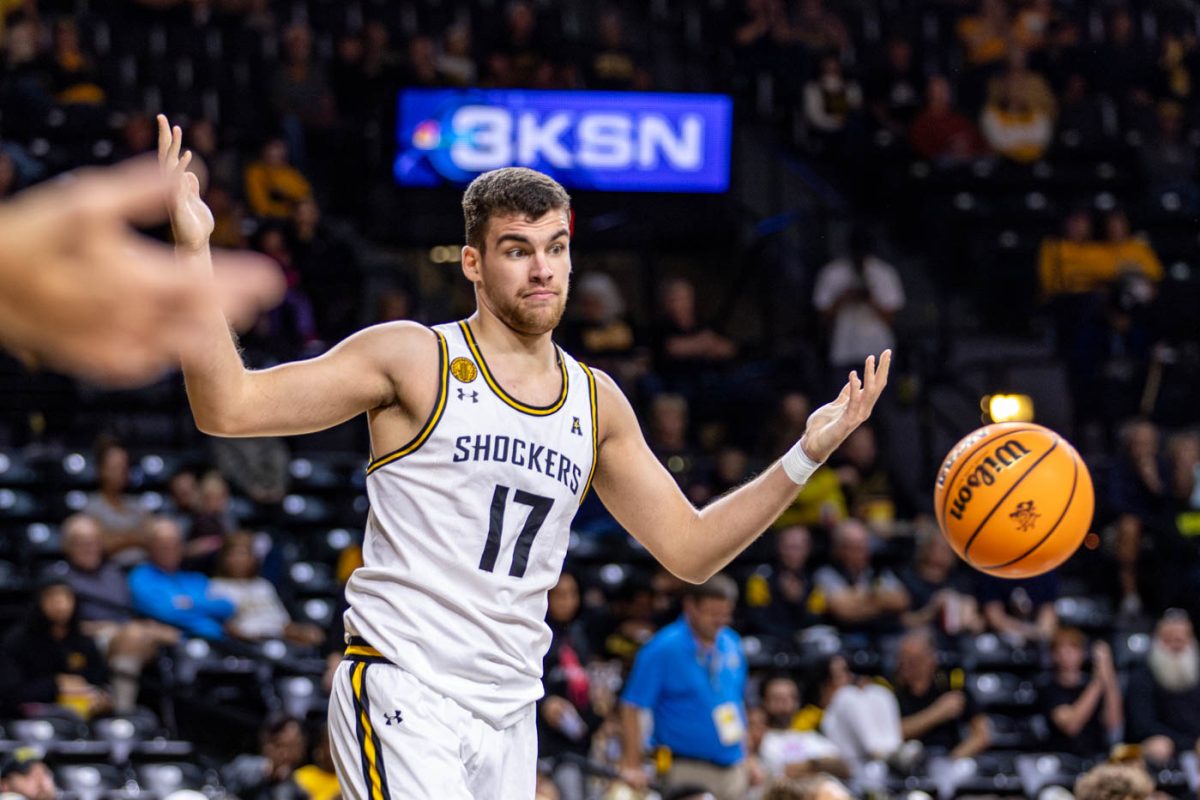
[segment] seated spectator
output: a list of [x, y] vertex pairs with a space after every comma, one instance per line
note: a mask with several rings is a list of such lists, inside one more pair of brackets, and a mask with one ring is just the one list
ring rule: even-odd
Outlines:
[[791, 38], [811, 54], [833, 53], [839, 58], [848, 54], [852, 41], [845, 24], [837, 14], [825, 6], [824, 0], [801, 0], [794, 16], [790, 22]]
[[921, 108], [924, 85], [920, 69], [914, 62], [911, 42], [903, 36], [892, 36], [887, 42], [884, 61], [870, 73], [865, 83], [865, 92], [869, 102], [869, 108], [876, 124], [880, 129], [889, 131], [899, 137], [908, 136], [909, 127]]
[[1154, 779], [1149, 775], [1144, 767], [1130, 764], [1116, 763], [1102, 763], [1076, 778], [1073, 794], [1076, 800], [1145, 800], [1160, 795], [1156, 794]]
[[745, 741], [746, 727], [744, 704], [747, 664], [740, 637], [729, 627], [737, 597], [737, 586], [728, 576], [718, 575], [699, 585], [689, 586], [682, 617], [659, 632], [639, 653], [623, 692], [620, 715], [622, 732], [621, 778], [636, 788], [646, 787], [643, 759], [646, 736], [641, 725], [642, 712], [648, 712], [653, 722], [651, 744], [670, 748], [674, 759], [664, 782], [670, 788], [694, 782], [711, 787], [715, 800], [741, 800], [748, 787]]
[[91, 57], [83, 51], [77, 22], [71, 17], [60, 17], [54, 21], [53, 38], [53, 80], [57, 101], [64, 104], [79, 104], [98, 105], [105, 103], [106, 95], [104, 89], [100, 86], [97, 72]]
[[437, 72], [442, 83], [451, 86], [467, 87], [476, 85], [478, 70], [476, 62], [472, 55], [471, 27], [464, 23], [454, 23], [443, 32], [442, 45], [436, 61]]
[[773, 563], [761, 565], [747, 580], [745, 595], [746, 616], [748, 632], [774, 636], [789, 643], [799, 630], [812, 624], [823, 609], [813, 602], [812, 581], [807, 565], [812, 551], [811, 535], [806, 527], [796, 525], [780, 529], [774, 535], [777, 555]]
[[[564, 570], [555, 586], [548, 593], [547, 623], [551, 630], [551, 644], [543, 661], [543, 684], [545, 695], [538, 705], [538, 757], [556, 760], [568, 752], [585, 757], [589, 754], [592, 736], [604, 721], [593, 705], [594, 688], [587, 668], [592, 659], [586, 634], [578, 617], [581, 599], [578, 584], [573, 573]], [[575, 765], [565, 765], [555, 770], [554, 778], [569, 798], [584, 797], [584, 776]]]
[[495, 54], [501, 56], [505, 65], [504, 76], [511, 87], [533, 87], [546, 64], [554, 60], [552, 44], [539, 26], [537, 10], [529, 0], [518, 0], [507, 5], [504, 35], [493, 49]]
[[288, 133], [288, 146], [299, 165], [306, 163], [306, 133], [327, 128], [334, 123], [336, 106], [330, 87], [329, 79], [322, 65], [313, 55], [313, 32], [305, 23], [297, 22], [286, 26], [281, 37], [283, 54], [270, 81], [269, 97], [275, 113]]
[[908, 748], [904, 748], [900, 724], [900, 712], [895, 695], [883, 685], [852, 673], [844, 656], [836, 655], [820, 661], [811, 684], [816, 690], [815, 702], [822, 710], [819, 729], [836, 747], [841, 758], [856, 772], [865, 762], [877, 760], [904, 760]]
[[324, 635], [320, 628], [310, 623], [296, 623], [291, 619], [274, 586], [258, 574], [259, 568], [251, 534], [242, 532], [225, 537], [217, 562], [215, 577], [208, 583], [208, 596], [212, 598], [225, 598], [236, 607], [235, 615], [224, 623], [226, 630], [231, 636], [250, 641], [281, 639], [302, 646], [315, 647], [322, 643]]
[[975, 575], [975, 592], [989, 630], [1019, 646], [1029, 642], [1048, 642], [1057, 628], [1057, 617], [1054, 605], [1059, 593], [1058, 574], [1052, 571], [1036, 577], [1014, 580], [997, 578], [981, 573]]
[[211, 246], [235, 249], [239, 248], [243, 249], [249, 247], [249, 240], [246, 235], [247, 221], [245, 209], [242, 203], [234, 198], [227, 185], [210, 183], [203, 199], [214, 216], [214, 229], [209, 240]]
[[1185, 208], [1194, 209], [1200, 199], [1196, 184], [1197, 171], [1200, 165], [1195, 148], [1188, 139], [1184, 108], [1177, 103], [1161, 102], [1155, 108], [1155, 122], [1154, 129], [1143, 147], [1138, 149], [1138, 155], [1145, 178], [1150, 202], [1158, 202], [1163, 195], [1172, 193], [1179, 197]]
[[189, 126], [185, 137], [194, 155], [206, 168], [208, 176], [207, 184], [202, 182], [202, 188], [207, 188], [209, 193], [214, 186], [232, 187], [237, 185], [241, 173], [237, 151], [230, 147], [223, 148], [218, 127], [207, 119], [196, 119]]
[[1123, 425], [1118, 434], [1120, 450], [1110, 473], [1108, 497], [1111, 510], [1119, 514], [1129, 514], [1143, 520], [1154, 518], [1166, 508], [1169, 502], [1169, 484], [1170, 466], [1161, 450], [1159, 428], [1151, 421], [1144, 419], [1133, 419]]
[[651, 408], [648, 443], [654, 453], [688, 495], [695, 501], [706, 469], [701, 454], [688, 439], [689, 411], [687, 400], [682, 395], [670, 394], [658, 394], [651, 402]]
[[45, 764], [43, 754], [36, 748], [27, 746], [18, 748], [0, 758], [0, 795], [9, 800], [54, 800], [60, 795], [53, 773]]
[[261, 150], [259, 159], [248, 164], [244, 172], [245, 193], [251, 212], [257, 216], [270, 218], [285, 219], [291, 217], [300, 202], [313, 196], [311, 184], [300, 171], [289, 162], [288, 145], [283, 138], [275, 137], [267, 140]]
[[904, 288], [896, 268], [876, 255], [873, 241], [867, 231], [860, 226], [851, 235], [846, 254], [826, 264], [817, 275], [812, 303], [830, 329], [830, 347], [828, 359], [833, 375], [832, 383], [840, 390], [850, 369], [860, 369], [868, 354], [878, 356], [886, 349], [895, 347], [896, 339], [891, 325], [895, 316], [905, 305]]
[[597, 30], [597, 45], [585, 65], [584, 78], [588, 88], [611, 90], [647, 90], [651, 87], [649, 73], [640, 63], [640, 57], [628, 43], [624, 21], [620, 11], [613, 6], [600, 9]]
[[1082, 72], [1073, 72], [1066, 77], [1059, 110], [1058, 129], [1063, 142], [1075, 146], [1096, 147], [1102, 145], [1111, 135], [1106, 118], [1106, 110], [1102, 102], [1090, 89], [1087, 78]]
[[136, 567], [129, 575], [129, 585], [135, 609], [140, 613], [180, 629], [189, 635], [216, 640], [226, 638], [223, 623], [236, 613], [236, 606], [226, 599], [210, 595], [209, 578], [201, 573], [180, 571], [184, 555], [183, 538], [178, 526], [169, 519], [159, 517], [150, 522], [148, 539], [149, 561]]
[[958, 569], [959, 559], [936, 527], [926, 527], [919, 530], [913, 564], [905, 567], [898, 576], [911, 597], [911, 609], [901, 616], [905, 627], [914, 628], [932, 627], [949, 636], [981, 633], [985, 626], [975, 598], [971, 593], [970, 572]]
[[90, 638], [81, 631], [75, 593], [62, 578], [48, 578], [39, 586], [25, 622], [9, 632], [5, 638], [0, 656], [0, 710], [13, 715], [23, 704], [60, 704], [86, 718], [107, 712], [112, 705], [106, 688], [109, 678], [107, 665]]
[[837, 746], [820, 733], [810, 730], [799, 730], [795, 727], [800, 711], [800, 691], [795, 681], [787, 677], [774, 677], [765, 681], [762, 690], [762, 708], [765, 713], [767, 728], [758, 749], [759, 759], [769, 778], [794, 778], [821, 772], [827, 772], [844, 778], [850, 776], [849, 768], [840, 755]]
[[401, 78], [403, 85], [421, 87], [436, 87], [441, 85], [442, 78], [438, 70], [436, 50], [436, 46], [431, 36], [418, 34], [409, 40], [405, 49], [406, 57], [402, 67]]
[[853, 796], [840, 781], [828, 775], [818, 775], [810, 777], [778, 779], [767, 786], [760, 800], [850, 800]]
[[823, 594], [830, 619], [843, 631], [884, 633], [894, 631], [899, 627], [899, 616], [909, 608], [910, 598], [900, 581], [888, 570], [877, 571], [871, 566], [870, 535], [862, 521], [851, 518], [843, 521], [834, 528], [832, 538], [831, 563], [819, 569], [814, 578], [815, 587]]
[[1038, 51], [1046, 45], [1052, 27], [1058, 16], [1053, 4], [1053, 0], [1030, 0], [1016, 15], [1013, 24], [1013, 41], [1019, 47], [1028, 52]]
[[1011, 25], [1008, 10], [1004, 0], [980, 0], [979, 9], [976, 14], [963, 17], [957, 23], [956, 32], [966, 51], [967, 64], [972, 67], [982, 67], [994, 64], [1003, 60], [1007, 53], [1010, 40]]
[[209, 470], [198, 482], [199, 508], [193, 519], [192, 537], [190, 544], [197, 548], [201, 547], [200, 542], [205, 542], [204, 550], [209, 553], [216, 552], [220, 547], [221, 539], [237, 529], [238, 522], [230, 506], [231, 492], [227, 482], [218, 470]]
[[1057, 118], [1058, 106], [1053, 90], [1043, 76], [1028, 67], [1025, 51], [1016, 48], [1008, 53], [1006, 69], [989, 82], [989, 101], [1003, 105], [1006, 101], [1027, 109], [1052, 121]]
[[315, 305], [315, 327], [330, 339], [339, 340], [360, 329], [363, 279], [357, 254], [351, 243], [327, 223], [320, 207], [313, 197], [298, 203], [293, 214], [288, 242], [293, 265], [308, 296], [319, 298], [320, 302]]
[[1147, 302], [1153, 294], [1153, 286], [1163, 279], [1163, 268], [1151, 245], [1144, 238], [1133, 235], [1128, 217], [1123, 210], [1117, 209], [1108, 212], [1104, 219], [1105, 238], [1101, 245], [1107, 257], [1112, 260], [1111, 271], [1114, 278], [1132, 274], [1141, 277], [1147, 284]]
[[[951, 758], [971, 758], [987, 749], [990, 743], [990, 725], [985, 714], [977, 708], [964, 687], [965, 679], [961, 668], [946, 672], [938, 669], [938, 661], [932, 632], [928, 629], [918, 629], [909, 633], [902, 639], [897, 652], [897, 669], [894, 685], [901, 716], [901, 731], [904, 739], [921, 741], [926, 753], [948, 753]], [[965, 725], [969, 731], [965, 737], [960, 734], [960, 727]]]
[[119, 560], [126, 564], [133, 563], [144, 557], [145, 525], [150, 516], [137, 497], [125, 493], [130, 483], [129, 453], [114, 440], [103, 440], [97, 445], [96, 466], [99, 488], [89, 496], [83, 511], [98, 522], [105, 531], [105, 551], [111, 555], [121, 554]]
[[636, 377], [633, 361], [637, 344], [634, 329], [626, 317], [626, 304], [618, 286], [611, 276], [603, 272], [587, 272], [571, 287], [577, 302], [577, 314], [562, 327], [562, 343], [567, 350], [588, 364], [612, 373], [620, 380], [628, 380]]
[[237, 757], [220, 771], [222, 784], [225, 790], [243, 800], [312, 800], [296, 782], [295, 775], [306, 759], [308, 746], [306, 734], [299, 719], [276, 713], [264, 722], [259, 735], [261, 751], [259, 755], [244, 754]]
[[874, 533], [886, 537], [892, 535], [897, 517], [904, 519], [912, 517], [910, 506], [880, 457], [875, 428], [868, 424], [863, 424], [852, 432], [835, 453], [831, 460], [837, 472], [843, 493], [848, 503], [850, 515], [865, 521]]
[[1151, 648], [1145, 664], [1138, 666], [1130, 677], [1126, 700], [1127, 740], [1142, 741], [1143, 753], [1149, 762], [1158, 766], [1175, 754], [1194, 750], [1200, 753], [1200, 714], [1195, 713], [1200, 706], [1200, 654], [1191, 620], [1184, 612], [1174, 609], [1166, 612], [1157, 624]]
[[1085, 208], [1077, 208], [1069, 213], [1063, 224], [1063, 235], [1059, 237], [1048, 237], [1042, 241], [1039, 256], [1039, 280], [1042, 296], [1048, 300], [1064, 295], [1074, 295], [1096, 291], [1106, 285], [1114, 277], [1108, 269], [1112, 262], [1107, 256], [1102, 246], [1093, 240], [1091, 215]]
[[293, 776], [294, 783], [307, 795], [307, 800], [337, 800], [342, 796], [332, 756], [327, 723], [323, 724], [312, 748], [310, 762], [296, 770]]
[[805, 84], [803, 92], [803, 107], [805, 120], [809, 128], [817, 137], [819, 144], [829, 145], [834, 142], [831, 138], [843, 133], [850, 127], [862, 105], [862, 92], [857, 82], [845, 76], [840, 58], [833, 54], [821, 57], [817, 76]]
[[274, 309], [261, 317], [254, 334], [262, 340], [260, 348], [274, 357], [282, 359], [293, 358], [295, 353], [303, 347], [320, 346], [316, 323], [316, 317], [312, 302], [306, 288], [302, 286], [302, 280], [283, 226], [276, 222], [262, 225], [256, 232], [254, 247], [274, 261], [286, 279], [288, 287], [282, 303]]
[[985, 152], [984, 142], [973, 122], [955, 108], [950, 82], [942, 75], [933, 75], [928, 80], [925, 93], [926, 103], [913, 121], [910, 131], [910, 141], [915, 152], [920, 156], [943, 165], [949, 165], [972, 160]]
[[661, 318], [657, 327], [655, 364], [658, 371], [668, 380], [693, 374], [697, 371], [730, 362], [737, 354], [736, 344], [700, 321], [696, 306], [694, 285], [686, 278], [673, 278], [664, 283], [660, 291]]
[[1006, 78], [1000, 78], [981, 116], [980, 127], [984, 138], [990, 148], [998, 154], [1018, 163], [1030, 163], [1038, 160], [1043, 156], [1053, 137], [1053, 117], [1045, 110], [1032, 105], [1020, 94], [1019, 87]]
[[1094, 65], [1098, 80], [1098, 88], [1114, 99], [1122, 113], [1126, 114], [1135, 107], [1145, 107], [1152, 102], [1148, 88], [1151, 81], [1151, 70], [1152, 56], [1146, 49], [1141, 36], [1136, 31], [1133, 17], [1129, 9], [1119, 5], [1112, 7], [1106, 28], [1106, 39], [1097, 49]]
[[1120, 735], [1123, 723], [1122, 698], [1110, 647], [1104, 641], [1096, 641], [1092, 648], [1092, 674], [1089, 678], [1083, 671], [1087, 642], [1085, 635], [1076, 628], [1059, 628], [1052, 638], [1053, 675], [1039, 687], [1039, 703], [1050, 727], [1050, 735], [1045, 745], [1046, 750], [1090, 757], [1106, 754]]
[[185, 536], [190, 536], [194, 516], [200, 511], [200, 494], [196, 472], [189, 468], [181, 468], [171, 475], [167, 483], [167, 496], [159, 513], [170, 518], [176, 522]]
[[125, 576], [111, 561], [106, 560], [103, 550], [103, 533], [96, 521], [84, 514], [74, 514], [62, 523], [63, 547], [67, 565], [63, 578], [76, 594], [81, 632], [93, 639], [112, 671], [113, 709], [116, 713], [130, 713], [135, 709], [139, 688], [139, 677], [145, 665], [156, 656], [161, 647], [175, 645], [179, 640], [179, 630], [148, 620], [134, 620], [132, 614], [132, 600]]

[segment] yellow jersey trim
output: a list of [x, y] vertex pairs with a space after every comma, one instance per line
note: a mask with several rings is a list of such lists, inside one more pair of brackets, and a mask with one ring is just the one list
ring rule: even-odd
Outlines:
[[449, 371], [448, 364], [448, 346], [445, 338], [439, 331], [434, 331], [439, 344], [439, 380], [438, 391], [433, 410], [422, 428], [414, 438], [400, 448], [373, 460], [367, 466], [367, 475], [385, 465], [393, 462], [418, 450], [430, 436], [443, 415], [447, 399]]
[[363, 662], [354, 664], [351, 675], [353, 691], [359, 716], [358, 725], [360, 742], [364, 764], [364, 776], [367, 780], [371, 800], [389, 800], [385, 789], [379, 750], [379, 740], [373, 729], [370, 719], [367, 699], [365, 694], [364, 679], [367, 664]]
[[596, 379], [591, 370], [580, 361], [579, 365], [584, 372], [588, 379], [589, 399], [591, 417], [592, 439], [592, 462], [588, 477], [579, 501], [581, 505], [590, 489], [596, 469], [598, 458], [598, 409]]
[[360, 656], [380, 658], [385, 658], [378, 650], [373, 647], [362, 645], [351, 645], [346, 648], [345, 652], [345, 656], [351, 657], [356, 656]]
[[478, 346], [468, 323], [464, 320], [458, 323], [462, 331], [467, 344], [478, 365], [481, 374], [494, 394], [511, 407], [523, 413], [535, 416], [547, 416], [556, 412], [563, 406], [568, 394], [568, 373], [565, 359], [562, 352], [555, 346], [561, 371], [562, 385], [561, 394], [556, 402], [548, 406], [540, 407], [527, 405], [510, 396], [494, 378]]

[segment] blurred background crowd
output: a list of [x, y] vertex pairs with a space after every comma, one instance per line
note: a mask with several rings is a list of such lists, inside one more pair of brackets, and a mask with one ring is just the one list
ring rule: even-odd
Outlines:
[[[866, 354], [897, 348], [893, 382], [870, 424], [854, 434], [778, 522], [717, 581], [691, 589], [654, 565], [591, 497], [578, 513], [564, 576], [550, 597], [551, 644], [539, 717], [544, 797], [621, 796], [611, 777], [644, 764], [679, 796], [755, 797], [775, 778], [830, 772], [861, 794], [1032, 795], [1108, 758], [1143, 763], [1166, 795], [1195, 794], [1200, 716], [1200, 656], [1191, 622], [1200, 612], [1200, 423], [1199, 184], [1200, 9], [1188, 0], [654, 0], [650, 3], [404, 0], [0, 0], [0, 199], [66, 170], [152, 151], [157, 111], [181, 122], [216, 223], [215, 245], [260, 249], [287, 275], [288, 297], [241, 340], [252, 367], [318, 354], [361, 326], [394, 319], [442, 322], [468, 314], [474, 300], [458, 273], [458, 189], [398, 189], [391, 176], [399, 89], [472, 86], [730, 93], [735, 101], [734, 181], [720, 196], [577, 192], [573, 293], [558, 341], [578, 358], [613, 375], [636, 405], [653, 450], [696, 504], [721, 495], [782, 454]], [[329, 672], [341, 652], [341, 586], [360, 558], [366, 430], [359, 422], [297, 439], [212, 440], [194, 430], [177, 375], [140, 391], [105, 391], [0, 356], [0, 752], [0, 784], [38, 761], [17, 745], [37, 743], [61, 787], [81, 797], [166, 793], [182, 787], [251, 798], [336, 796], [322, 724]], [[996, 394], [1017, 394], [1084, 453], [1097, 485], [1097, 518], [1081, 552], [1056, 574], [1019, 583], [990, 580], [958, 563], [931, 522], [931, 481], [942, 454], [986, 415]], [[670, 680], [681, 625], [719, 654], [697, 696]], [[737, 705], [743, 743], [727, 745], [717, 710]]]

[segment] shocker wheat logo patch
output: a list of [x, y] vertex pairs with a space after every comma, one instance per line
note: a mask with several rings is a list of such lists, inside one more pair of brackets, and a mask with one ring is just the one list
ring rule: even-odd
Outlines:
[[1016, 510], [1008, 516], [1016, 522], [1019, 531], [1024, 532], [1034, 528], [1037, 520], [1042, 515], [1035, 510], [1034, 500], [1018, 503]]
[[475, 364], [467, 358], [459, 357], [453, 360], [450, 365], [450, 373], [459, 381], [465, 383], [469, 383], [475, 380], [478, 374], [478, 370]]

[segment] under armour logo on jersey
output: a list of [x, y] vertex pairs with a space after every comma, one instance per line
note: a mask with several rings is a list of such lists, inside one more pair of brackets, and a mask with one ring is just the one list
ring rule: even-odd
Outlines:
[[458, 388], [457, 391], [458, 398], [460, 401], [469, 397], [473, 403], [478, 403], [479, 392], [474, 390], [470, 391], [465, 390], [462, 388]]
[[579, 417], [575, 416], [573, 420], [571, 428], [571, 433], [576, 434], [574, 435], [582, 436], [581, 422]]
[[403, 722], [401, 710], [397, 709], [390, 715], [386, 713], [383, 715], [385, 720], [386, 720], [385, 725], [390, 726], [394, 723], [398, 725]]

